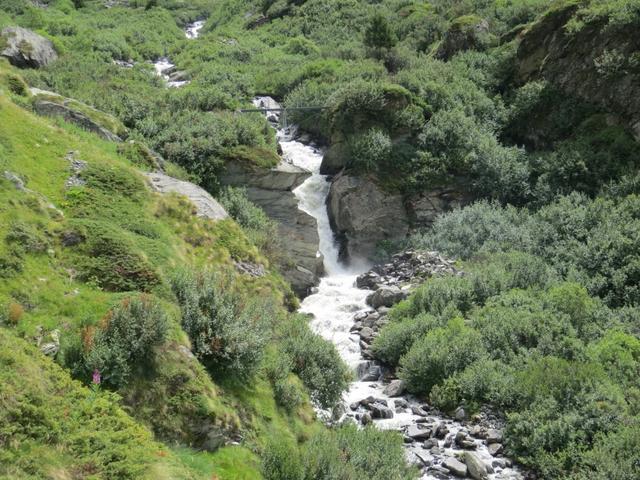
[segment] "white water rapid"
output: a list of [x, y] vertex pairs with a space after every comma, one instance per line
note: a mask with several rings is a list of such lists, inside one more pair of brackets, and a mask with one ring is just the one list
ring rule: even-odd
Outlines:
[[[358, 380], [354, 381], [344, 396], [344, 417], [361, 418], [367, 411], [358, 402], [371, 396], [387, 405], [392, 413], [392, 418], [372, 419], [377, 428], [398, 430], [411, 438], [419, 429], [419, 424], [436, 431], [440, 428], [441, 435], [433, 435], [425, 442], [419, 440], [407, 444], [407, 459], [422, 468], [422, 480], [449, 479], [456, 478], [450, 469], [444, 467], [445, 462], [455, 462], [454, 455], [463, 455], [463, 450], [454, 439], [462, 429], [466, 435], [468, 430], [466, 425], [423, 408], [424, 404], [409, 396], [392, 398], [383, 393], [385, 385], [379, 379], [381, 371], [380, 367], [362, 357], [358, 334], [350, 331], [357, 313], [373, 311], [365, 302], [370, 291], [355, 288], [356, 276], [369, 269], [367, 265], [346, 266], [339, 261], [339, 249], [330, 226], [326, 204], [330, 184], [327, 177], [319, 173], [323, 153], [311, 146], [288, 138], [287, 132], [279, 131], [278, 136], [282, 148], [284, 161], [309, 171], [312, 175], [293, 192], [299, 201], [298, 207], [316, 219], [319, 237], [319, 251], [324, 257], [325, 274], [314, 293], [303, 299], [299, 312], [314, 315], [310, 325], [314, 331], [334, 343], [343, 360], [353, 369]], [[510, 461], [490, 455], [486, 442], [470, 436], [465, 436], [472, 445], [474, 454], [490, 469], [489, 480], [519, 480], [524, 477], [515, 469], [510, 467]], [[277, 108], [277, 103], [268, 97], [254, 99], [254, 106], [261, 108]], [[271, 112], [277, 118], [279, 112]], [[367, 376], [377, 380], [368, 381]]]
[[[153, 64], [157, 75], [163, 78], [166, 82], [168, 87], [173, 88], [179, 88], [189, 83], [189, 80], [173, 79], [172, 76], [176, 71], [176, 66], [166, 57], [162, 57], [157, 60]], [[192, 40], [198, 38], [200, 31], [205, 24], [205, 20], [199, 20], [185, 26], [185, 34], [186, 38]]]

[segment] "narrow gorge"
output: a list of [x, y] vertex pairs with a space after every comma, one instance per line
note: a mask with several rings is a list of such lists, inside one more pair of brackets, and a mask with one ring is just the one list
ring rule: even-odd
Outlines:
[[[309, 315], [312, 329], [334, 344], [355, 377], [339, 406], [332, 412], [320, 412], [326, 422], [337, 423], [353, 421], [363, 426], [373, 423], [378, 428], [398, 431], [403, 434], [408, 461], [420, 468], [424, 480], [450, 479], [469, 476], [479, 480], [516, 480], [524, 478], [512, 461], [502, 455], [502, 422], [489, 411], [484, 411], [470, 419], [462, 407], [456, 409], [456, 419], [449, 417], [422, 401], [406, 393], [402, 381], [393, 378], [392, 372], [377, 362], [364, 357], [363, 353], [381, 327], [388, 322], [386, 315], [390, 307], [407, 296], [419, 278], [455, 273], [452, 263], [438, 256], [435, 252], [397, 254], [392, 263], [370, 269], [371, 265], [366, 258], [371, 252], [371, 242], [363, 254], [353, 245], [349, 251], [349, 261], [342, 261], [340, 242], [329, 221], [330, 191], [336, 179], [320, 173], [324, 153], [317, 147], [308, 145], [296, 139], [297, 126], [279, 130], [277, 136], [282, 153], [282, 163], [272, 170], [272, 175], [280, 177], [294, 168], [309, 174], [291, 191], [297, 200], [297, 208], [314, 219], [317, 230], [317, 258], [322, 267], [318, 285], [310, 288], [310, 294], [304, 297], [298, 312]], [[278, 109], [279, 105], [272, 98], [260, 97], [254, 100], [255, 107]], [[274, 127], [278, 128], [279, 114], [270, 114]], [[264, 208], [264, 204], [254, 193], [249, 196]], [[406, 235], [406, 231], [396, 230], [395, 235]], [[339, 207], [333, 210], [340, 216]]]

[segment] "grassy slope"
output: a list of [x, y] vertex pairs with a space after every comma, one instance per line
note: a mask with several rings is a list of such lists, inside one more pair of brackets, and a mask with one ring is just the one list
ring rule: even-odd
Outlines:
[[[276, 406], [270, 384], [260, 376], [252, 387], [220, 386], [213, 383], [200, 364], [181, 353], [180, 346], [189, 344], [177, 321], [177, 310], [166, 285], [166, 274], [177, 265], [209, 266], [234, 276], [237, 287], [253, 295], [274, 295], [282, 303], [286, 288], [281, 278], [273, 273], [258, 280], [234, 274], [232, 259], [242, 259], [267, 264], [232, 220], [214, 223], [196, 218], [189, 203], [177, 197], [163, 197], [149, 192], [132, 166], [116, 153], [116, 146], [66, 124], [36, 117], [13, 102], [25, 103], [24, 99], [10, 95], [4, 90], [0, 95], [0, 170], [13, 172], [23, 179], [28, 190], [19, 192], [4, 176], [0, 178], [0, 239], [0, 261], [19, 259], [15, 266], [10, 262], [0, 282], [0, 313], [13, 312], [11, 332], [2, 330], [2, 345], [5, 349], [20, 336], [31, 342], [38, 325], [48, 331], [60, 329], [62, 346], [79, 337], [82, 326], [98, 322], [113, 304], [129, 294], [109, 291], [100, 287], [100, 277], [83, 283], [78, 278], [78, 266], [89, 257], [81, 246], [63, 247], [60, 236], [80, 223], [88, 227], [85, 232], [90, 238], [94, 227], [107, 226], [114, 229], [161, 279], [150, 287], [151, 293], [163, 299], [172, 317], [170, 340], [158, 351], [160, 368], [153, 379], [138, 379], [121, 392], [132, 416], [166, 439], [188, 444], [190, 439], [181, 435], [190, 421], [208, 420], [226, 431], [238, 431], [248, 447], [226, 447], [213, 454], [202, 454], [183, 448], [166, 458], [187, 465], [179, 468], [208, 479], [214, 473], [221, 478], [259, 478], [255, 452], [268, 436], [297, 438], [316, 428], [309, 402], [295, 415], [289, 415]], [[64, 445], [70, 437], [82, 433], [72, 425], [56, 441], [46, 437], [28, 437], [34, 448], [50, 450], [51, 464], [67, 470], [78, 464], [65, 448], [49, 448], [55, 444]], [[71, 172], [66, 155], [71, 151], [89, 165], [88, 170], [99, 173], [87, 186], [65, 189], [64, 185]], [[26, 345], [23, 355], [56, 371], [59, 378], [50, 388], [39, 391], [42, 405], [49, 405], [52, 392], [66, 391], [56, 386], [60, 382], [70, 383], [69, 377]], [[15, 244], [5, 238], [17, 223], [27, 226], [35, 246], [15, 252]], [[148, 440], [148, 447], [142, 447], [142, 457], [152, 456], [160, 448], [145, 428], [119, 412], [131, 427]], [[39, 370], [26, 372], [29, 384], [40, 385], [43, 372]], [[0, 365], [0, 375], [17, 378], [8, 360]], [[171, 381], [178, 378], [187, 380], [176, 393], [170, 387]], [[62, 406], [75, 404], [74, 396], [61, 395]], [[116, 191], [128, 185], [135, 191], [131, 198]], [[86, 396], [87, 392], [74, 383], [72, 395]], [[14, 465], [15, 458], [0, 457], [0, 465]], [[52, 472], [40, 472], [35, 478], [59, 478]], [[26, 460], [35, 457], [19, 449], [13, 453]], [[114, 399], [109, 399], [109, 408], [122, 412]], [[144, 470], [153, 478], [161, 478], [152, 473], [153, 461]], [[13, 445], [14, 433], [0, 439]], [[38, 429], [49, 421], [44, 417], [38, 417]], [[96, 478], [116, 478], [100, 472]], [[168, 478], [183, 478], [177, 474], [170, 473]], [[121, 187], [125, 177], [133, 181]], [[55, 409], [46, 415], [58, 416]]]

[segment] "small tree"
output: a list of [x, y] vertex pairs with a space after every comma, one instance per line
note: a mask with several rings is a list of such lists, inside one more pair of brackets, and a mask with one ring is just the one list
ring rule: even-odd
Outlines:
[[391, 49], [396, 45], [397, 39], [390, 26], [386, 18], [380, 14], [376, 14], [371, 20], [371, 21], [365, 32], [365, 36], [364, 40], [365, 46], [378, 52], [385, 49]]

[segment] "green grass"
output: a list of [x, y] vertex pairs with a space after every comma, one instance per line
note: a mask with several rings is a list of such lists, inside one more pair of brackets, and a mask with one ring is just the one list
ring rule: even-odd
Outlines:
[[[115, 429], [132, 441], [141, 436], [137, 446], [128, 449], [126, 440], [116, 448], [129, 458], [125, 466], [137, 471], [120, 478], [218, 478], [223, 479], [260, 478], [257, 452], [271, 435], [297, 439], [319, 427], [308, 400], [293, 414], [276, 406], [271, 385], [260, 373], [251, 386], [223, 385], [218, 378], [212, 380], [198, 361], [184, 353], [189, 341], [179, 325], [179, 310], [165, 280], [175, 267], [213, 268], [231, 276], [235, 287], [249, 296], [273, 297], [278, 305], [291, 300], [289, 287], [278, 273], [271, 270], [261, 279], [237, 274], [232, 264], [235, 258], [268, 265], [267, 261], [233, 220], [214, 222], [196, 217], [193, 205], [181, 196], [153, 194], [128, 156], [118, 154], [116, 146], [63, 121], [37, 117], [14, 102], [15, 97], [0, 92], [0, 170], [13, 172], [23, 180], [27, 190], [19, 191], [2, 175], [0, 181], [0, 320], [11, 320], [0, 327], [2, 347], [18, 342], [33, 361], [44, 362], [74, 388], [67, 391], [54, 386], [42, 393], [42, 405], [51, 403], [47, 396], [60, 391], [61, 410], [89, 392], [29, 344], [40, 326], [46, 333], [59, 329], [62, 349], [56, 360], [65, 365], [65, 348], [80, 341], [86, 330], [99, 324], [112, 306], [141, 290], [148, 290], [161, 300], [170, 320], [168, 342], [156, 350], [156, 370], [137, 375], [115, 396], [109, 394], [105, 423], [124, 417], [127, 426]], [[61, 438], [35, 437], [0, 455], [0, 472], [16, 479], [30, 472], [45, 477], [70, 478], [80, 463], [74, 446], [67, 446], [67, 432]], [[124, 251], [136, 256], [156, 277], [150, 284], [105, 283], [106, 276], [114, 274], [115, 254]], [[241, 447], [225, 447], [214, 454], [198, 453], [187, 447], [200, 441], [198, 429], [207, 423], [229, 437], [239, 435], [245, 439]], [[29, 393], [19, 388], [14, 370], [0, 365], [0, 376], [7, 379], [0, 388], [0, 401]], [[74, 158], [88, 163], [80, 175], [87, 185], [64, 188], [71, 173], [67, 157], [72, 150]], [[13, 440], [19, 425], [8, 417], [4, 424]], [[48, 418], [65, 418], [56, 408], [38, 417], [48, 424]], [[92, 276], [83, 275], [87, 264], [104, 258]], [[108, 457], [113, 444], [96, 447], [98, 454]], [[175, 455], [158, 441], [182, 445]], [[8, 361], [28, 362], [17, 356], [11, 361], [12, 349], [3, 349]], [[35, 373], [26, 373], [34, 387], [42, 383]], [[77, 234], [79, 243], [65, 244], [71, 233]], [[15, 260], [15, 268], [3, 269], [5, 259]], [[81, 427], [64, 421], [62, 427], [71, 430]], [[15, 383], [9, 395], [4, 394], [11, 381]], [[94, 478], [119, 478], [100, 473]], [[35, 460], [44, 457], [43, 467]]]
[[216, 478], [232, 480], [258, 480], [262, 479], [259, 467], [259, 459], [255, 453], [244, 447], [238, 446], [221, 447], [216, 453], [196, 452], [192, 450], [182, 448], [174, 449], [173, 452], [183, 465], [195, 472], [202, 475], [208, 475], [212, 478]]

